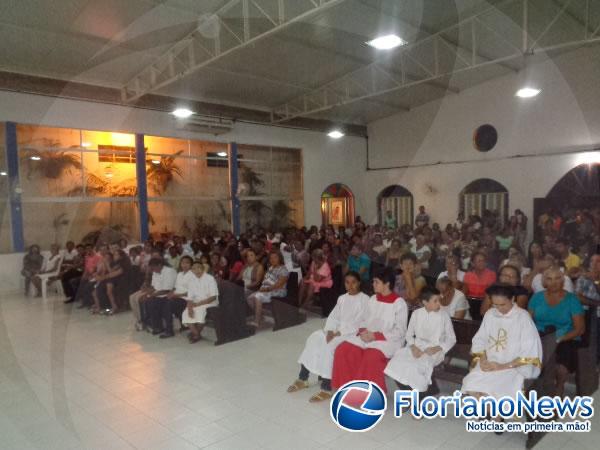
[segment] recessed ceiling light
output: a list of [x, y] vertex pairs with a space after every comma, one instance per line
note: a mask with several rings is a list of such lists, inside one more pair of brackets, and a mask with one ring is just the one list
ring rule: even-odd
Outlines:
[[387, 50], [395, 48], [402, 45], [405, 45], [407, 42], [398, 36], [394, 34], [389, 35], [381, 36], [367, 42], [368, 45], [380, 50]]
[[536, 88], [530, 87], [525, 87], [518, 90], [515, 95], [518, 97], [523, 98], [531, 98], [537, 96], [541, 91], [542, 90]]
[[7, 172], [3, 171], [1, 173], [0, 171], [0, 176], [7, 176]]
[[343, 137], [345, 134], [339, 130], [333, 130], [328, 133], [328, 136], [334, 139], [338, 139]]
[[152, 164], [158, 165], [160, 164], [160, 160], [152, 160], [152, 162], [151, 160]]
[[184, 108], [179, 108], [175, 110], [171, 113], [171, 114], [178, 118], [188, 118], [194, 114], [194, 112], [188, 109]]
[[227, 152], [219, 152], [218, 151], [217, 156], [222, 157], [226, 157], [228, 155]]
[[31, 156], [30, 159], [36, 161], [42, 160], [41, 159], [41, 157], [39, 156]]

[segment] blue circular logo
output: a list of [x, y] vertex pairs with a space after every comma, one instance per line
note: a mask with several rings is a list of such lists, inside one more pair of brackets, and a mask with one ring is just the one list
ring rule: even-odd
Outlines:
[[332, 398], [330, 406], [330, 413], [333, 421], [341, 428], [348, 431], [357, 432], [362, 432], [367, 431], [374, 427], [382, 418], [385, 412], [387, 405], [387, 399], [384, 393], [378, 385], [372, 382], [362, 380], [349, 382], [340, 388]]

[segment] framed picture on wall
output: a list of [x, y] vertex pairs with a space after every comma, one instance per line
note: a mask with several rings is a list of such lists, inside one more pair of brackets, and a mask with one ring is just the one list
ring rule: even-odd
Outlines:
[[345, 225], [345, 203], [344, 199], [332, 199], [330, 206], [330, 223], [333, 225]]

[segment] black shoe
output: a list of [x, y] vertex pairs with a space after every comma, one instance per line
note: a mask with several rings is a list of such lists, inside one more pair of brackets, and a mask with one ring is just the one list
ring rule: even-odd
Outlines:
[[152, 330], [152, 335], [159, 335], [164, 332], [162, 331], [164, 330]]
[[163, 332], [159, 337], [160, 339], [164, 339], [169, 338], [174, 336], [174, 333], [170, 332]]
[[62, 303], [67, 304], [74, 303], [75, 299], [74, 301], [74, 298], [69, 298]]

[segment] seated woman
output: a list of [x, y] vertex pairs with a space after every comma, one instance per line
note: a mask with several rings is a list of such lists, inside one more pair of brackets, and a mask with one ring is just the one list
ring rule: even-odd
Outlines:
[[424, 307], [417, 310], [411, 316], [406, 335], [407, 346], [398, 350], [388, 364], [384, 372], [398, 383], [399, 388], [403, 389], [407, 388], [417, 390], [421, 394], [426, 394], [432, 381], [431, 376], [434, 368], [444, 360], [445, 354], [456, 344], [456, 338], [450, 316], [441, 308], [440, 293], [437, 289], [425, 288], [421, 293], [420, 298]]
[[309, 372], [318, 375], [321, 382], [321, 391], [310, 398], [309, 402], [318, 402], [331, 398], [331, 380], [334, 356], [337, 346], [347, 338], [352, 336], [360, 326], [365, 307], [369, 297], [360, 291], [361, 278], [357, 272], [348, 272], [345, 277], [346, 294], [339, 297], [336, 305], [328, 317], [323, 330], [318, 330], [311, 334], [307, 340], [305, 347], [298, 361], [301, 367], [298, 379], [288, 388], [288, 392], [294, 392], [308, 387]]
[[580, 337], [585, 333], [585, 318], [583, 306], [576, 295], [565, 290], [563, 286], [564, 282], [564, 274], [556, 267], [545, 270], [543, 280], [546, 290], [534, 294], [529, 302], [528, 308], [538, 329], [543, 332], [548, 326], [556, 327], [556, 335], [558, 344], [555, 351], [557, 364], [556, 381], [557, 395], [562, 397], [564, 393], [564, 386], [569, 374], [575, 371], [577, 367], [577, 350]]
[[302, 306], [306, 305], [310, 300], [314, 294], [318, 294], [321, 288], [331, 288], [333, 284], [332, 273], [329, 265], [326, 260], [324, 252], [319, 249], [317, 249], [312, 252], [312, 262], [309, 270], [306, 276], [303, 280], [300, 286], [299, 297], [299, 304]]
[[262, 283], [264, 275], [264, 268], [257, 258], [254, 249], [248, 248], [245, 252], [245, 258], [246, 264], [238, 275], [237, 281], [242, 281], [244, 286], [245, 296], [246, 297], [259, 289]]
[[286, 285], [289, 274], [284, 264], [282, 255], [277, 251], [271, 251], [269, 254], [269, 267], [264, 277], [263, 281], [259, 290], [248, 297], [247, 301], [249, 305], [255, 312], [255, 319], [248, 325], [258, 328], [262, 325], [262, 304], [271, 302], [272, 297], [285, 297], [287, 293]]
[[119, 244], [110, 244], [110, 256], [106, 261], [108, 265], [106, 272], [102, 275], [96, 276], [96, 286], [92, 294], [94, 301], [93, 312], [100, 312], [100, 296], [105, 294], [111, 304], [111, 309], [107, 310], [105, 314], [112, 315], [120, 311], [117, 303], [115, 293], [120, 290], [125, 290], [127, 287], [127, 278], [130, 273], [131, 264], [129, 258], [125, 252], [119, 248]]
[[542, 347], [539, 334], [529, 314], [521, 308], [515, 307], [514, 288], [506, 285], [494, 284], [485, 290], [491, 300], [492, 308], [483, 318], [480, 328], [473, 338], [471, 352], [474, 357], [470, 373], [463, 379], [462, 392], [477, 397], [488, 395], [498, 399], [504, 396], [514, 398], [517, 391], [522, 390], [524, 379], [539, 377], [541, 367]]
[[437, 280], [436, 285], [437, 288], [440, 292], [440, 299], [441, 309], [446, 311], [451, 318], [460, 319], [465, 319], [470, 320], [469, 305], [464, 294], [459, 290], [455, 288], [452, 280], [446, 276]]
[[[32, 278], [41, 272], [44, 259], [40, 251], [40, 247], [37, 245], [31, 245], [27, 254], [23, 258], [23, 267], [21, 273], [25, 281], [25, 295], [28, 295], [30, 286], [32, 283]], [[36, 296], [41, 296], [41, 290], [37, 289]]]
[[418, 274], [417, 257], [412, 253], [406, 253], [400, 257], [400, 264], [401, 274], [396, 276], [394, 287], [394, 293], [403, 298], [408, 306], [409, 311], [412, 311], [421, 307], [419, 300], [420, 291], [426, 286], [426, 280], [422, 275]]
[[396, 238], [391, 241], [390, 247], [386, 254], [385, 266], [389, 267], [394, 268], [398, 266], [401, 257], [403, 253], [402, 242]]
[[[505, 284], [513, 286], [513, 292], [515, 296], [516, 304], [523, 309], [527, 309], [527, 305], [529, 300], [529, 294], [526, 288], [521, 285], [521, 274], [518, 268], [512, 265], [503, 265], [498, 272], [498, 280], [499, 284]], [[482, 316], [491, 308], [491, 300], [488, 295], [486, 295], [480, 308], [480, 312]]]
[[186, 297], [187, 306], [182, 315], [182, 324], [190, 326], [190, 333], [188, 337], [190, 343], [197, 343], [201, 338], [201, 333], [204, 327], [208, 308], [218, 305], [218, 286], [215, 278], [204, 270], [204, 265], [195, 261], [192, 267], [192, 271], [195, 277], [190, 283]]
[[386, 268], [374, 276], [373, 283], [375, 294], [367, 301], [361, 326], [354, 335], [347, 338], [337, 348], [335, 352], [332, 375], [332, 386], [336, 389], [353, 380], [368, 380], [377, 384], [382, 390], [387, 391], [385, 380], [384, 370], [389, 360], [400, 347], [404, 346], [408, 315], [408, 309], [405, 301], [393, 292], [395, 277], [394, 270]]

